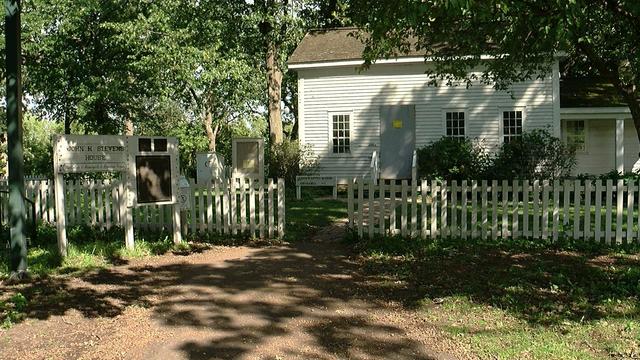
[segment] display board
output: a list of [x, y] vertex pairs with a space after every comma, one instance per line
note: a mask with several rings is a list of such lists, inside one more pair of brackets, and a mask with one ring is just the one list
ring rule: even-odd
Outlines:
[[259, 178], [264, 178], [264, 140], [261, 138], [234, 138], [232, 142], [232, 166], [234, 175], [239, 176]]
[[160, 205], [174, 204], [177, 200], [176, 196], [179, 171], [178, 162], [177, 140], [173, 138], [161, 137], [146, 137], [132, 136], [128, 137], [129, 171], [135, 181], [130, 186], [129, 206]]
[[54, 168], [61, 173], [107, 172], [113, 172], [122, 171], [127, 168], [127, 141], [126, 136], [108, 135], [95, 135], [91, 136], [81, 135], [55, 135], [54, 140]]
[[212, 153], [197, 153], [196, 156], [197, 167], [196, 178], [198, 184], [204, 184], [214, 180], [221, 180], [225, 178], [225, 165], [224, 158], [220, 155], [214, 152]]
[[175, 244], [181, 242], [179, 206], [177, 204], [177, 177], [179, 172], [177, 139], [168, 137], [148, 137], [101, 135], [55, 135], [54, 140], [54, 163], [56, 223], [60, 253], [66, 256], [67, 242], [66, 235], [64, 173], [106, 172], [121, 172], [124, 185], [123, 200], [122, 204], [124, 213], [123, 224], [125, 228], [125, 242], [128, 248], [134, 248], [133, 216], [131, 208], [143, 205], [173, 205], [173, 236]]

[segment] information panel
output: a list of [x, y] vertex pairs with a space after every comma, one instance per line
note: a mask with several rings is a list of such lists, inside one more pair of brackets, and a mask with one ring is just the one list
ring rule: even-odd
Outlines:
[[172, 180], [171, 157], [168, 155], [140, 155], [135, 158], [136, 167], [137, 202], [140, 204], [150, 203], [167, 202], [172, 201]]
[[126, 170], [127, 164], [127, 140], [125, 136], [105, 135], [95, 135], [91, 136], [83, 135], [56, 135], [54, 138], [54, 165], [59, 173], [105, 172], [118, 171]]

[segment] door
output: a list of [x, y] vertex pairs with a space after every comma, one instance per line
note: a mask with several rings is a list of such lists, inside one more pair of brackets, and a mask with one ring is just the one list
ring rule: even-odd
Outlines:
[[415, 145], [415, 109], [414, 105], [392, 105], [392, 106], [380, 106], [380, 149], [379, 153], [380, 167], [380, 177], [383, 179], [411, 179], [412, 157]]

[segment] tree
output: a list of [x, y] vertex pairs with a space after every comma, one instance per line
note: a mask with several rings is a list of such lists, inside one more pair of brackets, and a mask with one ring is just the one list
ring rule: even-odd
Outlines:
[[258, 108], [262, 98], [261, 90], [260, 73], [256, 63], [243, 48], [244, 39], [251, 30], [246, 18], [249, 6], [242, 2], [228, 2], [210, 1], [190, 2], [174, 1], [165, 3], [163, 11], [167, 14], [174, 14], [168, 31], [179, 35], [180, 46], [176, 55], [180, 62], [172, 65], [174, 76], [173, 87], [177, 98], [181, 99], [187, 112], [202, 120], [206, 133], [209, 151], [216, 152], [216, 140], [222, 127], [253, 118], [252, 114]]
[[[423, 51], [434, 60], [435, 66], [429, 73], [435, 81], [463, 81], [469, 84], [476, 80], [493, 85], [498, 89], [506, 89], [515, 82], [547, 75], [558, 52], [565, 52], [568, 57], [584, 63], [591, 72], [611, 82], [629, 107], [640, 139], [640, 45], [640, 2], [633, 0], [555, 0], [541, 1], [507, 0], [474, 1], [400, 0], [391, 2], [370, 0], [351, 0], [350, 9], [354, 21], [367, 32], [364, 56], [366, 64], [407, 51], [412, 47]], [[468, 71], [483, 66], [479, 80]], [[483, 54], [493, 57], [493, 61], [482, 61]]]
[[65, 133], [70, 133], [74, 122], [84, 126], [86, 132], [111, 133], [121, 133], [127, 124], [130, 132], [132, 119], [144, 119], [146, 99], [161, 95], [166, 89], [166, 77], [169, 72], [167, 54], [166, 50], [176, 46], [172, 35], [163, 31], [170, 17], [160, 11], [158, 3], [141, 0], [122, 2], [94, 0], [34, 0], [28, 2], [25, 11], [24, 57], [27, 74], [24, 89], [34, 97], [36, 107], [43, 115], [64, 122]]

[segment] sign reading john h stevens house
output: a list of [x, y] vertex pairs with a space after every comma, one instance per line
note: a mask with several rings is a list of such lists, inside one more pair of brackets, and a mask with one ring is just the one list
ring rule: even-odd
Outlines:
[[109, 135], [94, 136], [70, 135], [59, 135], [54, 138], [54, 159], [60, 173], [93, 172], [124, 171], [127, 167], [127, 140], [125, 136]]

